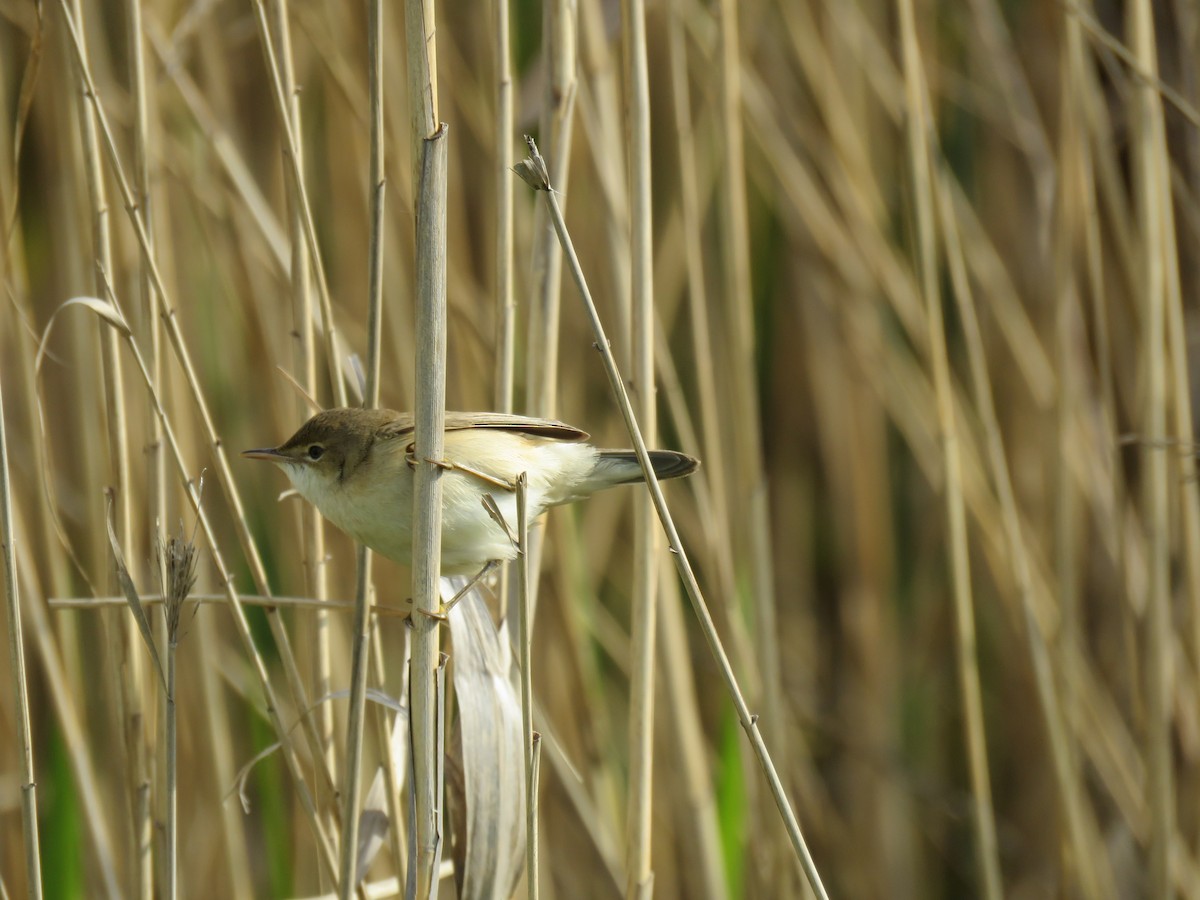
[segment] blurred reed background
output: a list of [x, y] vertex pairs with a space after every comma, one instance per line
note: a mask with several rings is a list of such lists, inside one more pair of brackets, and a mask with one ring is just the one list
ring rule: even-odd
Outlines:
[[[773, 753], [831, 896], [854, 897], [1200, 897], [1200, 707], [1200, 527], [1188, 361], [1200, 244], [1200, 12], [1188, 2], [657, 0], [646, 5], [658, 443], [702, 456], [701, 473], [670, 488], [670, 500], [726, 646]], [[333, 405], [330, 372], [366, 355], [370, 207], [366, 5], [70, 0], [123, 167], [146, 218], [166, 301], [153, 284], [82, 86], [61, 2], [0, 1], [0, 272], [0, 371], [46, 897], [148, 896], [162, 877], [162, 690], [126, 607], [55, 609], [50, 598], [117, 596], [104, 491], [115, 488], [114, 531], [141, 592], [157, 593], [156, 534], [191, 534], [195, 517], [127, 343], [93, 311], [73, 306], [57, 318], [38, 379], [34, 354], [51, 317], [68, 297], [115, 294], [159, 391], [189, 479], [201, 477], [214, 542], [199, 536], [197, 594], [223, 596], [225, 574], [240, 593], [352, 600], [354, 548], [294, 499], [276, 503], [285, 479], [234, 458], [228, 485], [217, 453], [281, 441], [308, 413], [279, 367]], [[629, 287], [645, 242], [636, 245], [622, 57], [621, 6], [596, 0], [512, 5], [513, 133], [497, 139], [498, 34], [493, 4], [438, 4], [439, 117], [449, 124], [449, 408], [503, 406], [504, 265], [502, 161], [532, 131], [548, 158], [585, 271], [628, 377], [643, 330]], [[340, 778], [345, 702], [328, 703], [291, 736], [299, 769], [272, 755], [248, 775], [249, 814], [231, 794], [239, 768], [278, 737], [247, 640], [251, 637], [288, 727], [298, 716], [288, 659], [310, 700], [348, 684], [350, 615], [291, 605], [251, 610], [245, 633], [223, 603], [186, 615], [178, 657], [179, 880], [182, 896], [307, 896], [331, 889], [294, 771], [334, 836], [338, 805], [311, 747], [324, 741], [329, 772]], [[535, 726], [547, 737], [541, 795], [543, 897], [611, 897], [625, 892], [631, 686], [632, 494], [625, 490], [548, 516], [534, 642]], [[651, 831], [658, 897], [795, 897], [806, 890], [774, 805], [663, 553]], [[539, 199], [514, 183], [515, 411], [555, 414], [610, 446], [628, 444], [570, 281], [557, 314]], [[386, 8], [383, 33], [387, 191], [381, 402], [405, 410], [413, 401], [413, 215], [402, 11]], [[6, 661], [0, 704], [0, 895], [26, 897], [17, 688]], [[279, 55], [336, 329], [334, 361], [299, 217], [260, 22]], [[403, 695], [405, 625], [382, 617], [375, 684]], [[374, 570], [379, 603], [403, 605], [410, 575], [381, 559]], [[399, 872], [386, 850], [368, 873], [375, 882]]]

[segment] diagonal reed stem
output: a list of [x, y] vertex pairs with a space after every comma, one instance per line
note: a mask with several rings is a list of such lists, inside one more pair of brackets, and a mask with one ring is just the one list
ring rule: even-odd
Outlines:
[[817, 897], [828, 900], [828, 896], [807, 846], [777, 770], [758, 726], [758, 716], [751, 713], [719, 636], [650, 461], [641, 431], [569, 234], [543, 160], [532, 138], [527, 138], [532, 157], [518, 166], [518, 174], [537, 190], [544, 192], [548, 210], [580, 294], [595, 340], [594, 346], [600, 353], [607, 377], [631, 438], [658, 516], [666, 534], [675, 563], [708, 645], [717, 663], [738, 716], [766, 778], [796, 854]]

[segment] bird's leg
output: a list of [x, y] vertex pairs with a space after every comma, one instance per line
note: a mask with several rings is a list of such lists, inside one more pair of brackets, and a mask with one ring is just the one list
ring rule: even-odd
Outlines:
[[493, 570], [500, 565], [501, 560], [489, 560], [450, 600], [440, 606], [440, 610], [432, 611], [414, 607], [414, 611], [437, 621], [444, 623], [448, 621], [448, 614], [452, 608], [472, 590]]
[[489, 560], [470, 580], [465, 586], [461, 589], [447, 602], [443, 606], [441, 611], [443, 616], [447, 615], [454, 606], [483, 580], [492, 571], [500, 565], [500, 560]]
[[[420, 609], [415, 610], [440, 622], [446, 622], [449, 611], [493, 570], [500, 565], [501, 560], [492, 559], [486, 562], [470, 581], [436, 612]], [[446, 471], [460, 471], [473, 476], [489, 484], [510, 492], [516, 491], [517, 484], [496, 477], [468, 465], [445, 459], [441, 460], [428, 459], [424, 460]], [[519, 541], [507, 522], [491, 494], [484, 494], [483, 504], [489, 515], [504, 531], [519, 553], [523, 552]], [[417, 461], [415, 455], [415, 444], [410, 444], [406, 449], [406, 460], [410, 467], [415, 467]]]
[[[436, 612], [425, 610], [417, 610], [423, 614], [444, 623], [447, 619], [447, 615], [451, 609], [492, 571], [501, 564], [501, 560], [494, 559], [488, 561], [470, 580], [467, 584]], [[490, 516], [505, 532], [519, 554], [524, 552], [518, 539], [491, 494], [485, 494], [482, 500], [483, 506]], [[496, 481], [480, 473], [472, 472], [487, 480]]]

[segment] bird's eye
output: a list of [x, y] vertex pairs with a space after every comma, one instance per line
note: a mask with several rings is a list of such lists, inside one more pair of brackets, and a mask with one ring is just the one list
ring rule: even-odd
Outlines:
[[313, 444], [308, 449], [308, 456], [311, 460], [315, 461], [320, 459], [324, 452], [324, 447], [318, 444]]

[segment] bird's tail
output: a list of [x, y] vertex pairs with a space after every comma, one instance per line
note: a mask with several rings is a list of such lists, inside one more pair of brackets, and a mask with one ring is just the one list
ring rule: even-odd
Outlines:
[[[600, 450], [592, 478], [606, 486], [643, 482], [645, 478], [634, 450]], [[650, 450], [648, 453], [651, 465], [657, 478], [663, 480], [686, 476], [694, 472], [700, 465], [699, 460], [686, 454], [669, 450]]]

